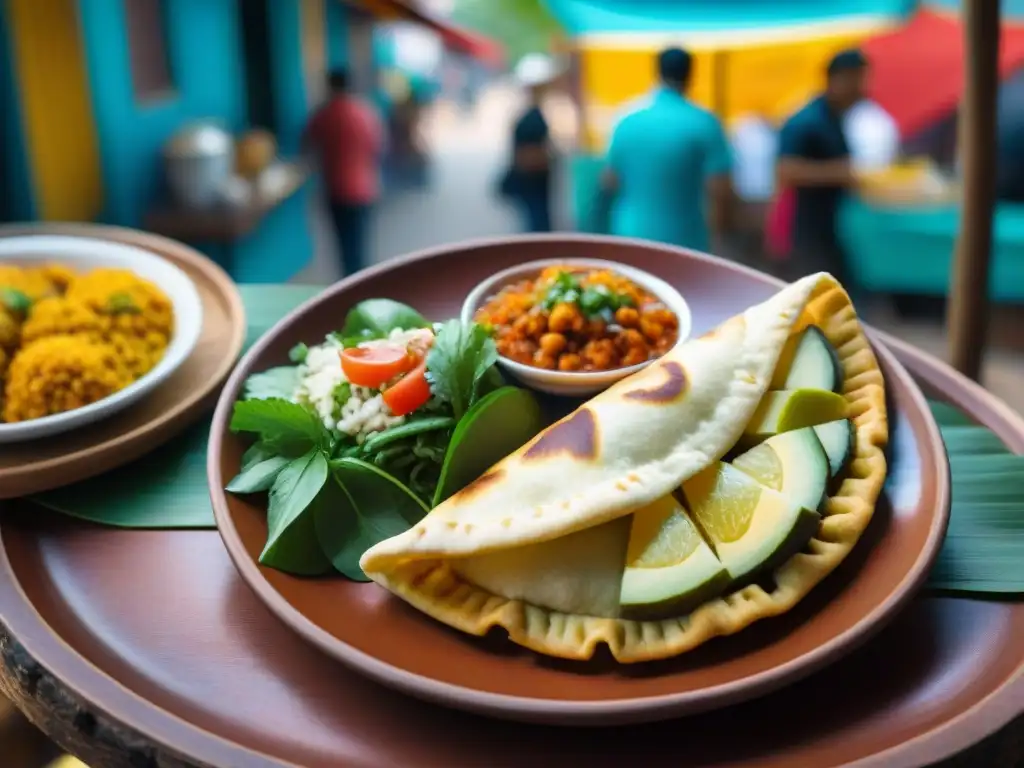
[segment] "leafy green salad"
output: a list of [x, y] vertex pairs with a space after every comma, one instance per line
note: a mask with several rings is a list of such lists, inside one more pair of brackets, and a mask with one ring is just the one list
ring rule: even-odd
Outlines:
[[319, 575], [335, 570], [353, 580], [367, 581], [358, 564], [361, 556], [371, 545], [411, 528], [432, 508], [476, 479], [500, 459], [524, 445], [545, 426], [540, 406], [530, 391], [505, 384], [496, 366], [497, 349], [485, 327], [456, 320], [433, 324], [411, 307], [388, 299], [370, 299], [355, 306], [346, 317], [343, 327], [315, 345], [298, 344], [289, 355], [292, 364], [250, 375], [231, 415], [230, 430], [256, 438], [242, 458], [240, 472], [225, 488], [235, 494], [268, 493], [268, 538], [259, 562], [296, 575]]

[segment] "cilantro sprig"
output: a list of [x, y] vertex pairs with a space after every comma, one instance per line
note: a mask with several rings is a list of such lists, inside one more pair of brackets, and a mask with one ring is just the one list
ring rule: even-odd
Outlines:
[[558, 304], [565, 303], [577, 305], [581, 312], [588, 317], [609, 316], [621, 307], [634, 305], [633, 299], [628, 295], [614, 292], [603, 283], [584, 287], [577, 276], [567, 271], [563, 271], [558, 273], [541, 302], [542, 307], [549, 310]]

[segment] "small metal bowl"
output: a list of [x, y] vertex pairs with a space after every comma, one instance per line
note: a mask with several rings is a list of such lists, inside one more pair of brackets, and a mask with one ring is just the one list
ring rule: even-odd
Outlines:
[[[580, 268], [610, 270], [634, 282], [661, 300], [678, 319], [678, 333], [677, 346], [688, 338], [692, 329], [692, 319], [689, 305], [680, 293], [665, 281], [637, 268], [611, 261], [594, 259], [567, 258], [538, 260], [526, 263], [498, 272], [476, 286], [468, 295], [462, 307], [461, 318], [463, 322], [472, 322], [477, 310], [492, 296], [509, 284], [536, 276], [545, 268], [562, 265]], [[577, 397], [593, 395], [649, 365], [655, 358], [636, 365], [604, 371], [583, 372], [550, 370], [526, 365], [499, 355], [498, 365], [506, 372], [525, 385], [537, 390], [551, 394]]]

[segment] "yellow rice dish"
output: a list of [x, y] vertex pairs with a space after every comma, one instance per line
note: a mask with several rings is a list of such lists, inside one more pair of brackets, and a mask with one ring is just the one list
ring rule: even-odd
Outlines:
[[79, 273], [60, 265], [50, 264], [39, 266], [0, 265], [0, 422], [20, 422], [73, 410], [110, 396], [149, 372], [162, 358], [173, 334], [174, 318], [171, 300], [158, 287], [128, 270], [103, 268]]

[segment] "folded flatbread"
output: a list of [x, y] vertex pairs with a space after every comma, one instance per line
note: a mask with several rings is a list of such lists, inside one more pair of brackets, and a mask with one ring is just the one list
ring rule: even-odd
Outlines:
[[[602, 642], [621, 663], [675, 656], [716, 636], [735, 633], [755, 621], [787, 611], [844, 559], [868, 524], [886, 475], [883, 449], [888, 434], [883, 378], [846, 293], [830, 275], [820, 273], [800, 280], [701, 337], [682, 344], [644, 370], [601, 393], [487, 471], [478, 480], [431, 511], [417, 526], [366, 551], [360, 565], [370, 578], [430, 616], [467, 633], [481, 635], [502, 626], [514, 642], [545, 654], [574, 659], [588, 659]], [[615, 601], [622, 576], [622, 553], [608, 551], [624, 539], [606, 535], [609, 527], [622, 526], [632, 511], [663, 498], [734, 447], [770, 384], [783, 347], [791, 334], [810, 324], [817, 325], [838, 353], [849, 416], [856, 431], [854, 456], [838, 490], [824, 503], [819, 531], [810, 544], [775, 570], [773, 589], [751, 584], [706, 602], [687, 615], [655, 622], [617, 618]]]

